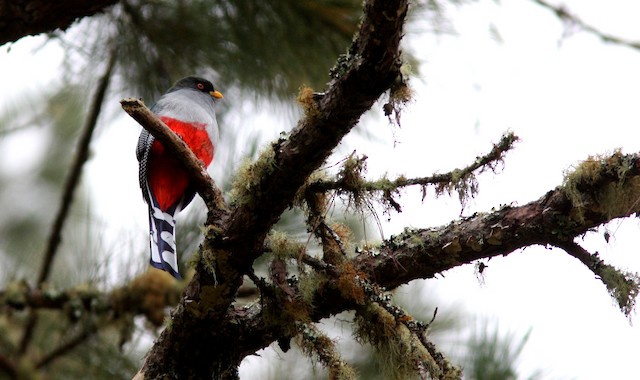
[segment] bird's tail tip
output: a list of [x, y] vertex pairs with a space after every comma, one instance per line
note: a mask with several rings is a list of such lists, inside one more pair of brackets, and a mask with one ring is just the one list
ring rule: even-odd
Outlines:
[[[183, 279], [179, 272], [172, 267], [168, 262], [164, 261], [157, 262], [152, 259], [154, 258], [150, 258], [150, 265], [155, 268], [158, 269], [162, 270], [169, 273], [170, 274], [175, 278], [178, 280], [182, 280]], [[176, 264], [176, 268], [177, 270], [177, 266]]]
[[150, 245], [151, 251], [150, 264], [154, 267], [165, 271], [169, 273], [177, 279], [182, 279], [179, 272], [174, 231], [175, 222], [170, 214], [163, 213], [154, 213], [150, 218]]

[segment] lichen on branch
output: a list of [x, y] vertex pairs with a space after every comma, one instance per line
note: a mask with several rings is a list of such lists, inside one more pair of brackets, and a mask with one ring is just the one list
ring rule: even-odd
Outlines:
[[49, 287], [42, 289], [33, 289], [23, 282], [15, 282], [8, 284], [5, 290], [0, 292], [0, 307], [17, 310], [34, 309], [59, 310], [64, 312], [70, 320], [76, 321], [87, 316], [105, 318], [113, 320], [141, 315], [145, 316], [150, 324], [156, 327], [162, 326], [165, 318], [165, 307], [176, 305], [182, 291], [182, 285], [173, 280], [171, 276], [164, 272], [152, 269], [136, 277], [127, 284], [107, 292], [82, 286], [64, 290], [59, 290]]
[[341, 357], [334, 342], [330, 338], [311, 323], [296, 322], [295, 324], [298, 335], [296, 340], [303, 353], [310, 357], [315, 356], [329, 372], [329, 379], [342, 380], [353, 380], [357, 378], [355, 370], [345, 361]]
[[409, 178], [402, 176], [392, 180], [385, 177], [374, 181], [368, 181], [364, 178], [367, 156], [356, 156], [355, 152], [345, 158], [335, 180], [320, 179], [308, 182], [303, 192], [321, 192], [334, 191], [339, 195], [347, 195], [349, 203], [360, 209], [372, 202], [371, 193], [380, 193], [380, 201], [389, 208], [401, 213], [401, 206], [396, 199], [401, 188], [419, 185], [425, 198], [428, 186], [434, 186], [436, 195], [457, 193], [463, 207], [467, 200], [474, 197], [478, 191], [478, 184], [476, 176], [488, 170], [496, 171], [498, 166], [502, 164], [506, 153], [511, 150], [519, 139], [513, 132], [506, 132], [488, 153], [478, 157], [468, 166], [445, 173], [425, 177]]
[[413, 373], [419, 373], [422, 378], [459, 379], [463, 376], [461, 370], [449, 362], [441, 352], [427, 338], [429, 326], [435, 320], [437, 308], [430, 323], [424, 323], [415, 319], [392, 302], [390, 295], [385, 293], [378, 285], [358, 276], [354, 280], [362, 289], [367, 298], [367, 304], [363, 307], [358, 308], [356, 318], [357, 329], [355, 333], [357, 337], [373, 344], [380, 356], [391, 361], [386, 367], [383, 359], [383, 371], [389, 371], [388, 378], [403, 378], [408, 377]]
[[604, 283], [609, 293], [624, 314], [629, 318], [635, 306], [637, 297], [640, 292], [640, 276], [636, 273], [632, 273], [624, 271], [604, 262], [597, 253], [592, 254], [575, 242], [559, 240], [553, 244], [562, 249], [570, 255], [579, 260]]
[[611, 218], [621, 214], [626, 214], [640, 210], [640, 179], [633, 174], [637, 171], [638, 155], [623, 155], [619, 149], [611, 154], [591, 156], [577, 165], [565, 175], [562, 189], [572, 203], [573, 207], [571, 217], [579, 221], [592, 212], [603, 213]]

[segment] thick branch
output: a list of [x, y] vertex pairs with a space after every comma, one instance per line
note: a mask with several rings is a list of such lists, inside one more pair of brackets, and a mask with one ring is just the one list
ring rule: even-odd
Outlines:
[[[357, 123], [361, 115], [371, 107], [381, 94], [387, 90], [400, 74], [401, 57], [399, 46], [408, 5], [406, 1], [370, 1], [365, 2], [365, 15], [357, 38], [346, 55], [334, 68], [335, 78], [324, 95], [291, 133], [288, 139], [278, 142], [273, 148], [275, 155], [271, 166], [275, 168], [272, 173], [263, 173], [252, 195], [253, 199], [238, 207], [226, 230], [231, 243], [236, 244], [245, 257], [249, 259], [260, 251], [264, 237], [283, 211], [290, 205], [297, 191], [304, 183], [308, 176], [322, 164], [341, 140]], [[247, 231], [256, 238], [246, 240]]]
[[442, 227], [408, 230], [386, 241], [381, 248], [378, 255], [361, 255], [355, 259], [355, 265], [370, 274], [372, 278], [386, 287], [392, 288], [417, 278], [428, 278], [453, 267], [472, 262], [479, 259], [508, 254], [520, 248], [538, 244], [557, 244], [558, 239], [569, 241], [614, 218], [625, 217], [640, 211], [640, 163], [638, 155], [622, 155], [618, 153], [611, 156], [587, 161], [577, 168], [567, 179], [565, 185], [549, 192], [536, 201], [517, 207], [506, 206], [489, 214], [478, 214]]
[[202, 163], [195, 155], [182, 139], [177, 135], [152, 112], [144, 104], [141, 100], [132, 98], [127, 98], [120, 101], [123, 109], [135, 120], [165, 146], [178, 159], [179, 159], [192, 178], [195, 189], [205, 202], [209, 210], [219, 217], [226, 208], [222, 194]]
[[60, 1], [38, 0], [17, 1], [13, 0], [0, 0], [0, 45], [17, 40], [25, 36], [48, 32], [58, 29], [66, 30], [76, 19], [93, 15], [101, 11], [108, 6], [115, 4], [118, 0], [68, 0]]
[[[359, 33], [348, 54], [334, 71], [334, 79], [326, 93], [299, 123], [288, 138], [276, 142], [256, 164], [250, 189], [233, 211], [221, 229], [210, 229], [203, 245], [202, 258], [196, 267], [196, 274], [186, 290], [184, 299], [174, 312], [171, 327], [164, 330], [147, 357], [142, 371], [147, 378], [159, 378], [171, 373], [180, 373], [182, 377], [206, 378], [231, 376], [246, 353], [245, 348], [237, 345], [235, 337], [225, 336], [219, 329], [241, 283], [242, 275], [248, 271], [254, 259], [260, 255], [267, 233], [283, 212], [292, 202], [295, 195], [310, 174], [322, 164], [345, 135], [355, 126], [359, 119], [390, 86], [400, 74], [401, 57], [399, 46], [408, 5], [406, 0], [370, 0], [365, 3], [365, 14]], [[180, 347], [208, 347], [215, 345], [229, 348], [212, 354], [204, 351], [188, 352]], [[217, 225], [221, 222], [210, 216], [207, 224]]]
[[[595, 263], [594, 257], [571, 248], [571, 241], [596, 227], [616, 218], [627, 217], [640, 211], [640, 154], [626, 155], [616, 153], [612, 156], [589, 160], [579, 166], [565, 181], [573, 188], [570, 192], [565, 185], [550, 191], [539, 199], [519, 207], [505, 206], [490, 213], [477, 214], [440, 227], [409, 230], [386, 240], [376, 252], [363, 252], [350, 261], [357, 274], [387, 289], [392, 289], [416, 279], [433, 277], [449, 269], [485, 258], [507, 255], [521, 248], [539, 244], [563, 245], [558, 240], [567, 242], [562, 246], [589, 266]], [[262, 318], [260, 305], [256, 305], [248, 310], [236, 310], [229, 312], [228, 321], [220, 329], [233, 336], [237, 345], [243, 348], [246, 355], [269, 345], [291, 327], [267, 324]], [[353, 308], [354, 300], [344, 299], [344, 293], [337, 289], [334, 281], [326, 281], [316, 290], [313, 302], [312, 320], [316, 321]], [[638, 294], [638, 281], [623, 280], [606, 282], [610, 292], [618, 299], [625, 299], [627, 303], [620, 307], [626, 312], [632, 304], [632, 297]], [[317, 260], [305, 260], [332, 278], [340, 275], [340, 270]], [[617, 284], [615, 290], [609, 289], [609, 283]], [[638, 277], [631, 275], [631, 280]]]

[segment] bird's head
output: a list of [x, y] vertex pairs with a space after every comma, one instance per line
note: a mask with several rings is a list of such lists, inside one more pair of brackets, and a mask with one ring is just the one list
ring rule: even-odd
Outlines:
[[223, 95], [219, 91], [215, 90], [213, 84], [209, 81], [205, 79], [198, 77], [194, 76], [190, 76], [181, 79], [174, 84], [167, 93], [184, 89], [188, 89], [198, 91], [210, 95], [214, 99], [222, 99]]

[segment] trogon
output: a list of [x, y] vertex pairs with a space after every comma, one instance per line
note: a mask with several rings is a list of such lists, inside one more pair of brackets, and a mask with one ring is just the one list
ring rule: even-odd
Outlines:
[[[149, 214], [151, 262], [152, 267], [163, 269], [180, 280], [175, 239], [175, 216], [191, 202], [195, 194], [189, 175], [177, 158], [173, 155], [144, 128], [139, 137], [136, 154], [139, 164], [139, 180], [143, 197], [148, 205]], [[193, 76], [189, 76], [178, 81], [150, 108], [172, 131], [178, 135], [201, 161], [208, 167], [213, 160], [219, 136], [218, 126], [215, 113], [216, 101], [223, 98], [222, 94], [215, 90], [211, 82], [205, 79]]]

